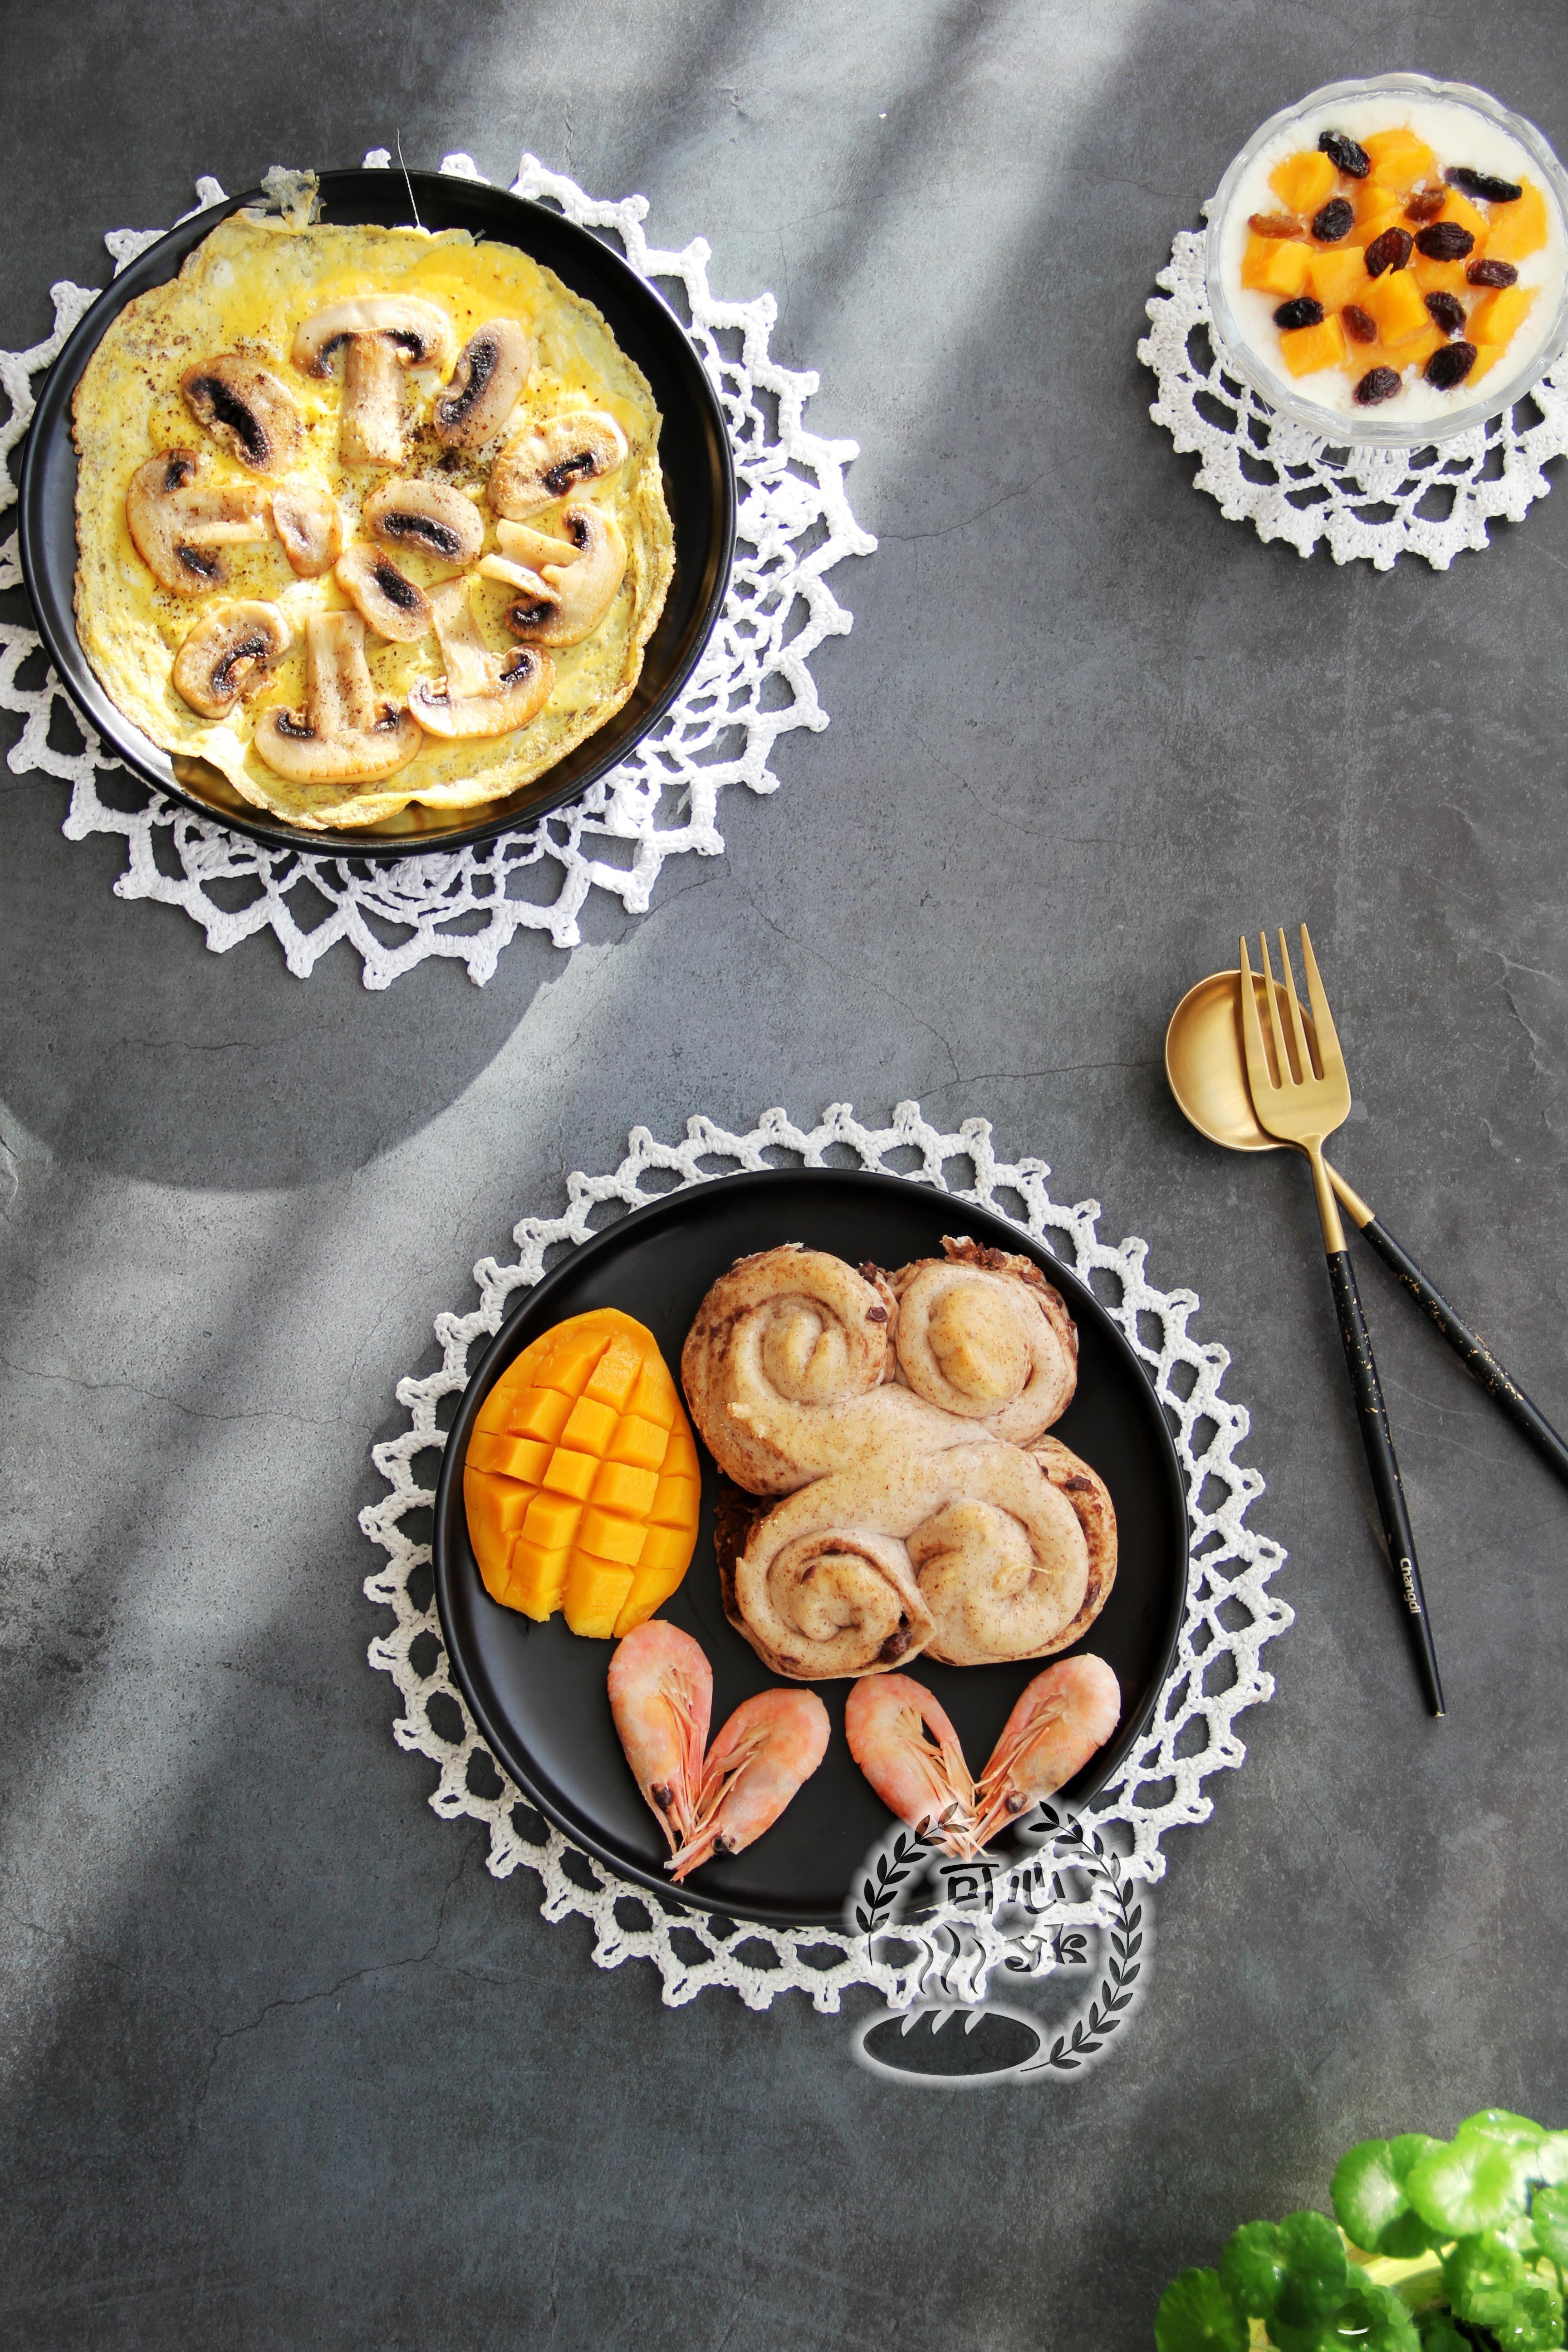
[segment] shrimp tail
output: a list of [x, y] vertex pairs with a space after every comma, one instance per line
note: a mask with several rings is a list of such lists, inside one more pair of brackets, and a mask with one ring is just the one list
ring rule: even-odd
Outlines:
[[672, 1859], [664, 1865], [677, 1885], [721, 1848], [724, 1832], [722, 1809], [731, 1790], [742, 1773], [767, 1743], [768, 1733], [761, 1728], [727, 1756], [722, 1766], [709, 1765], [703, 1771], [689, 1826], [678, 1846], [672, 1842]]

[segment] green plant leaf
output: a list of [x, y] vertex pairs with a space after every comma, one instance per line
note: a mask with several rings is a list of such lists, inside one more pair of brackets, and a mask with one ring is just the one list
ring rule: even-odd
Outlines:
[[1412, 2168], [1405, 2183], [1406, 2195], [1422, 2220], [1446, 2238], [1462, 2237], [1493, 2228], [1527, 2210], [1530, 2175], [1530, 2149], [1477, 2133], [1449, 2144], [1438, 2143]]
[[1532, 2279], [1516, 2293], [1507, 2316], [1489, 2324], [1502, 2352], [1552, 2352], [1552, 2347], [1561, 2347], [1563, 2340], [1563, 2304], [1556, 2287]]
[[1249, 2334], [1246, 2319], [1213, 2269], [1191, 2268], [1181, 2273], [1163, 2294], [1155, 2317], [1154, 2335], [1157, 2352], [1247, 2352]]
[[1443, 2144], [1424, 2134], [1405, 2134], [1388, 2140], [1366, 2140], [1352, 2147], [1337, 2165], [1330, 2189], [1335, 2213], [1348, 2238], [1364, 2252], [1410, 2258], [1441, 2242], [1411, 2207], [1405, 2184], [1416, 2163]]
[[1415, 2322], [1423, 2352], [1473, 2352], [1473, 2346], [1456, 2327], [1449, 2313], [1446, 2309], [1435, 2308], [1420, 2315]]
[[1353, 2286], [1317, 2337], [1320, 2352], [1421, 2352], [1421, 2341], [1410, 2314], [1397, 2295], [1386, 2288], [1365, 2281]]
[[1265, 2320], [1273, 2313], [1287, 2276], [1287, 2260], [1277, 2225], [1259, 2221], [1238, 2227], [1221, 2252], [1218, 2274], [1224, 2287], [1243, 2313]]
[[1316, 2210], [1306, 2210], [1289, 2214], [1279, 2226], [1279, 2247], [1286, 2264], [1286, 2275], [1275, 2305], [1276, 2316], [1289, 2327], [1310, 2326], [1331, 2316], [1342, 2304], [1349, 2285], [1348, 2268], [1342, 2238], [1332, 2224]]
[[1568, 2183], [1568, 2131], [1551, 2131], [1544, 2134], [1532, 2152], [1531, 2169], [1533, 2176], [1552, 2186]]
[[1456, 2139], [1485, 2137], [1505, 2145], [1535, 2147], [1547, 2135], [1544, 2127], [1531, 2119], [1500, 2109], [1485, 2109], [1468, 2117], [1457, 2127]]
[[1537, 2244], [1560, 2267], [1568, 2266], [1568, 2188], [1542, 2187], [1535, 2190], [1531, 2208], [1531, 2220]]
[[1444, 2263], [1444, 2273], [1452, 2305], [1458, 2317], [1479, 2326], [1494, 2328], [1510, 2315], [1516, 2296], [1527, 2283], [1528, 2274], [1523, 2257], [1495, 2231], [1485, 2230], [1459, 2241]]
[[1323, 2340], [1319, 2324], [1303, 2326], [1291, 2326], [1276, 2316], [1267, 2323], [1266, 2332], [1268, 2344], [1276, 2348], [1276, 2352], [1320, 2352], [1320, 2346]]

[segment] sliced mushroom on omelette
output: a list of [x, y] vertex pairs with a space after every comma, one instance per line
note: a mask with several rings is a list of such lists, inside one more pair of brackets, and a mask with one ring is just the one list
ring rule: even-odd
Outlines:
[[374, 824], [413, 803], [456, 812], [509, 795], [542, 775], [618, 710], [634, 689], [673, 573], [673, 540], [658, 462], [659, 415], [648, 385], [597, 311], [523, 252], [454, 232], [331, 226], [241, 213], [224, 220], [189, 257], [176, 279], [131, 302], [108, 329], [77, 388], [78, 637], [117, 708], [166, 751], [211, 761], [247, 801], [313, 831]]

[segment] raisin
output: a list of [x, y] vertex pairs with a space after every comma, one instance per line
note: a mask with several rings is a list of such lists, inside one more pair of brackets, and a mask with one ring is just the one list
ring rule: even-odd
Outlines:
[[1273, 313], [1274, 323], [1284, 331], [1313, 327], [1322, 322], [1324, 313], [1322, 304], [1311, 297], [1300, 297], [1283, 302]]
[[1465, 324], [1466, 314], [1463, 306], [1452, 293], [1439, 291], [1427, 294], [1425, 299], [1426, 308], [1435, 323], [1447, 335], [1457, 333]]
[[1376, 323], [1368, 313], [1357, 305], [1352, 304], [1344, 307], [1341, 312], [1342, 325], [1347, 334], [1354, 341], [1368, 343], [1374, 341], [1377, 336]]
[[1426, 380], [1438, 390], [1445, 391], [1457, 387], [1469, 374], [1477, 357], [1477, 346], [1467, 341], [1457, 341], [1447, 344], [1430, 355], [1425, 372]]
[[1374, 239], [1365, 249], [1364, 263], [1369, 275], [1375, 278], [1386, 270], [1402, 268], [1408, 263], [1413, 247], [1413, 239], [1408, 233], [1396, 227], [1389, 227]]
[[1444, 177], [1449, 184], [1459, 188], [1468, 194], [1491, 203], [1505, 204], [1518, 201], [1522, 195], [1522, 185], [1466, 167], [1451, 167], [1445, 171]]
[[1248, 226], [1253, 233], [1267, 238], [1285, 238], [1299, 236], [1300, 224], [1294, 216], [1279, 214], [1254, 214], [1249, 215]]
[[1473, 258], [1467, 264], [1466, 276], [1468, 283], [1475, 286], [1498, 289], [1511, 286], [1517, 282], [1519, 273], [1516, 266], [1507, 261], [1483, 258]]
[[1462, 259], [1473, 250], [1475, 239], [1472, 232], [1455, 222], [1438, 221], [1418, 230], [1415, 241], [1417, 249], [1427, 258], [1444, 262]]
[[1347, 134], [1329, 129], [1321, 134], [1318, 142], [1319, 150], [1327, 154], [1341, 173], [1356, 179], [1367, 179], [1371, 169], [1370, 158], [1363, 147]]
[[1389, 366], [1379, 366], [1372, 369], [1359, 380], [1354, 390], [1354, 400], [1361, 405], [1376, 404], [1392, 397], [1401, 390], [1401, 375]]
[[1437, 188], [1413, 191], [1405, 205], [1405, 218], [1418, 223], [1429, 222], [1438, 217], [1447, 199], [1445, 189]]
[[1315, 215], [1311, 224], [1312, 235], [1320, 241], [1329, 243], [1339, 241], [1344, 237], [1352, 225], [1354, 217], [1353, 209], [1349, 200], [1337, 196], [1325, 204]]

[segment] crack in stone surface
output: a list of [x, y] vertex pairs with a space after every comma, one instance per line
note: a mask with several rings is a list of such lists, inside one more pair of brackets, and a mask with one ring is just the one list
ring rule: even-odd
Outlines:
[[426, 1965], [435, 1955], [443, 1938], [448, 1901], [466, 1868], [468, 1856], [465, 1851], [460, 1855], [442, 1891], [434, 1937], [422, 1951], [399, 1958], [373, 1961], [348, 1971], [330, 1985], [298, 1996], [279, 1996], [265, 2003], [255, 2016], [238, 2025], [216, 2031], [198, 2095], [192, 2108], [191, 2127], [192, 2134], [208, 2095], [213, 2074], [225, 2046], [259, 2030], [268, 2018], [279, 2011], [303, 2009], [335, 1998], [349, 1987], [371, 1976], [394, 1974]]
[[220, 1412], [190, 1406], [164, 1393], [122, 1381], [93, 1381], [76, 1376], [16, 1364], [9, 1359], [0, 1358], [0, 1368], [23, 1380], [65, 1386], [90, 1393], [120, 1391], [163, 1405], [185, 1417], [217, 1423], [284, 1421], [309, 1427], [349, 1429], [374, 1435], [375, 1424], [333, 1416], [310, 1416], [271, 1408], [247, 1408], [229, 1412]]
[[823, 953], [821, 948], [795, 937], [771, 918], [743, 889], [741, 893], [757, 918], [780, 938], [802, 952], [818, 958], [827, 968], [845, 979], [870, 986], [906, 1013], [912, 1021], [942, 1046], [952, 1065], [954, 1084], [962, 1083], [956, 1054], [949, 1039], [882, 982], [868, 974], [848, 970]]

